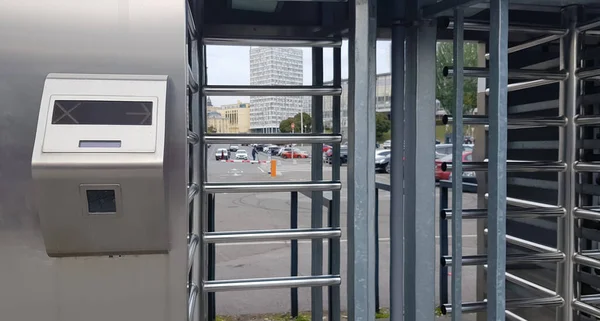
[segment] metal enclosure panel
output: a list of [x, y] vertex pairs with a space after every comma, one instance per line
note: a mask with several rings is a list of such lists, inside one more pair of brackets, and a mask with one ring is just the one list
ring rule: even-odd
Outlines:
[[[39, 320], [58, 321], [142, 320], [146, 321], [183, 320], [187, 319], [187, 270], [187, 203], [186, 182], [187, 174], [185, 46], [185, 2], [164, 0], [94, 1], [84, 0], [20, 1], [2, 0], [0, 4], [0, 132], [0, 266], [0, 308], [2, 320], [21, 321]], [[169, 76], [166, 121], [167, 125], [165, 157], [166, 190], [171, 250], [168, 255], [124, 256], [77, 258], [48, 258], [45, 250], [36, 208], [33, 202], [30, 163], [42, 90], [46, 75], [54, 72], [73, 73], [161, 74]]]

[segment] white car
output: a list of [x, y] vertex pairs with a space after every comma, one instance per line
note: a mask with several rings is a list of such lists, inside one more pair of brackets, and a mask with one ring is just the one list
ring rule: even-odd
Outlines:
[[383, 148], [386, 149], [390, 149], [391, 147], [391, 140], [386, 140], [383, 144]]
[[216, 160], [228, 160], [229, 158], [229, 151], [225, 148], [220, 148], [216, 150], [215, 156]]
[[249, 160], [248, 159], [248, 155], [246, 151], [247, 150], [237, 150], [235, 157], [235, 159]]

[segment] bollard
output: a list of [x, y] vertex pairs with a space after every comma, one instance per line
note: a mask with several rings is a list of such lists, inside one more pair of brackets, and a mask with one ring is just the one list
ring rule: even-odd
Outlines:
[[275, 160], [271, 160], [271, 164], [270, 171], [271, 177], [276, 177], [276, 167], [277, 161]]

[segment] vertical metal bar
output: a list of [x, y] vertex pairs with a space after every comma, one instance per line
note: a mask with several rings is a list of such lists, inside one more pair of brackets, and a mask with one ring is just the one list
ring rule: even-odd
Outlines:
[[[208, 244], [203, 241], [203, 235], [207, 232], [208, 226], [208, 216], [209, 212], [208, 205], [208, 193], [201, 192], [199, 204], [200, 208], [200, 215], [198, 219], [200, 234], [198, 250], [198, 255], [200, 259], [200, 264], [196, 267], [199, 273], [200, 287], [198, 298], [199, 320], [203, 321], [208, 319], [209, 302], [207, 293], [203, 291], [202, 287], [208, 276]], [[200, 192], [203, 190], [208, 178], [208, 171], [207, 146], [204, 142], [204, 136], [208, 129], [207, 120], [207, 97], [199, 92], [200, 100], [199, 113], [200, 129], [199, 133], [200, 138], [199, 159], [198, 169], [200, 177]], [[201, 86], [207, 86], [206, 48], [201, 41], [195, 41], [198, 47], [200, 71], [201, 76], [198, 81]], [[201, 7], [204, 1], [200, 0], [198, 5]], [[201, 12], [202, 8], [196, 8], [196, 12]], [[199, 34], [202, 30], [197, 28]], [[197, 39], [202, 39], [200, 34]], [[199, 18], [194, 21], [200, 21]]]
[[[207, 280], [216, 280], [216, 251], [215, 244], [208, 244], [208, 271]], [[215, 200], [216, 194], [208, 194], [208, 232], [215, 232]], [[216, 321], [216, 294], [212, 292], [208, 294], [208, 304], [209, 308], [208, 313], [208, 321]]]
[[[341, 321], [341, 300], [340, 285], [336, 286], [330, 286], [328, 289], [328, 302], [329, 306], [328, 311], [330, 321]], [[339, 275], [341, 268], [341, 257], [340, 238], [329, 239], [329, 271], [330, 275]], [[335, 228], [340, 227], [340, 201], [341, 191], [333, 191], [331, 203], [329, 210], [331, 217], [330, 222], [330, 227]], [[332, 99], [332, 127], [333, 133], [341, 133], [341, 96], [334, 96]], [[341, 48], [333, 48], [333, 86], [341, 86]], [[333, 143], [332, 180], [336, 181], [341, 179], [340, 170], [341, 165], [340, 152], [340, 143]]]
[[490, 90], [488, 116], [490, 120], [489, 131], [489, 143], [488, 188], [489, 192], [488, 209], [489, 216], [488, 221], [488, 229], [496, 233], [489, 233], [488, 240], [487, 300], [487, 320], [505, 320], [505, 297], [506, 245], [506, 182], [507, 138], [507, 106], [508, 48], [508, 0], [490, 0], [490, 20], [491, 24], [490, 37]]
[[375, 275], [375, 240], [374, 235], [375, 171], [374, 157], [375, 149], [375, 110], [376, 58], [377, 2], [373, 0], [353, 0], [350, 4], [352, 26], [349, 44], [349, 89], [348, 120], [349, 144], [348, 185], [348, 314], [348, 320], [361, 321], [373, 320], [375, 313], [375, 287], [374, 283]]
[[[290, 224], [291, 229], [298, 229], [298, 192], [294, 191], [295, 192], [291, 192], [291, 200], [290, 205], [291, 209]], [[291, 276], [298, 276], [298, 240], [291, 240]], [[291, 314], [292, 318], [298, 317], [299, 310], [298, 305], [298, 288], [291, 288]]]
[[[405, 85], [404, 73], [405, 65], [405, 46], [406, 30], [403, 24], [397, 24], [392, 27], [391, 54], [391, 112], [392, 134], [391, 159], [395, 159], [391, 164], [390, 182], [391, 188], [390, 193], [391, 197], [390, 208], [390, 308], [390, 321], [404, 321], [404, 200], [404, 181], [405, 145], [404, 141], [405, 129], [404, 119], [405, 115], [404, 97]], [[393, 1], [393, 13], [396, 21], [402, 21], [405, 17], [405, 3], [401, 1]]]
[[[444, 304], [448, 303], [448, 270], [447, 266], [439, 267], [439, 278], [440, 282], [439, 287], [439, 294], [440, 304]], [[439, 219], [440, 247], [440, 256], [446, 256], [449, 254], [448, 235], [448, 220]], [[448, 208], [448, 188], [440, 184], [440, 210]]]
[[[319, 228], [323, 226], [323, 192], [312, 192], [311, 205], [311, 228]], [[312, 275], [323, 275], [323, 239], [312, 239], [311, 262], [311, 271]], [[323, 86], [323, 47], [317, 48], [312, 48], [312, 82], [314, 86]], [[323, 133], [323, 96], [312, 96], [312, 127], [313, 133]], [[323, 287], [311, 287], [311, 316], [312, 320], [323, 320]], [[323, 180], [322, 157], [313, 157], [311, 160], [311, 177], [313, 181]], [[322, 154], [322, 144], [312, 144], [312, 155], [317, 156]]]
[[379, 243], [379, 189], [375, 187], [375, 309], [378, 314], [380, 312], [379, 279], [379, 265], [380, 267]]
[[[201, 116], [200, 111], [201, 97], [199, 93], [195, 95], [190, 95], [189, 103], [190, 107], [189, 113], [190, 113], [191, 130], [197, 134], [201, 129]], [[191, 172], [190, 178], [190, 182], [197, 183], [201, 181], [200, 171], [199, 167], [201, 163], [200, 151], [203, 145], [199, 144], [190, 145], [191, 156], [189, 168]], [[196, 235], [200, 234], [201, 198], [200, 193], [197, 193], [190, 205], [191, 209], [190, 226], [190, 232]], [[188, 42], [188, 57], [194, 77], [198, 78], [200, 74], [200, 64], [198, 52], [197, 40]], [[190, 279], [193, 284], [199, 284], [200, 280], [199, 270], [195, 268], [190, 270]], [[198, 267], [201, 263], [201, 260], [197, 252], [193, 259], [192, 266]], [[194, 317], [192, 321], [200, 319], [199, 306], [197, 303], [195, 306]]]
[[573, 120], [577, 114], [577, 78], [576, 71], [578, 66], [577, 53], [578, 55], [577, 6], [566, 7], [564, 12], [568, 33], [561, 42], [562, 56], [564, 60], [564, 66], [568, 73], [568, 77], [561, 87], [564, 91], [562, 106], [564, 106], [564, 114], [568, 120], [564, 132], [564, 149], [561, 156], [568, 165], [562, 180], [562, 201], [566, 210], [566, 215], [558, 221], [557, 233], [558, 237], [557, 248], [565, 253], [565, 261], [558, 265], [557, 276], [557, 293], [564, 298], [565, 304], [557, 310], [557, 320], [566, 321], [573, 321], [573, 313], [572, 304], [574, 297], [575, 285], [574, 287], [573, 255], [575, 251], [575, 219], [573, 213], [576, 202], [575, 198], [576, 176], [573, 165], [577, 158], [576, 148], [577, 134], [577, 128]]
[[435, 159], [435, 91], [436, 21], [420, 21], [419, 8], [425, 5], [435, 3], [435, 0], [407, 1], [406, 13], [409, 21], [419, 21], [419, 23], [408, 28], [406, 50], [406, 90], [405, 95], [406, 137], [406, 160], [405, 183], [406, 190], [405, 211], [405, 296], [405, 320], [433, 321], [435, 306], [435, 267], [431, 260], [435, 257], [435, 202], [429, 201], [435, 198], [435, 183], [434, 172], [431, 167]]
[[[453, 215], [452, 224], [452, 255], [458, 262], [462, 261], [462, 204], [463, 190], [462, 178], [463, 172], [462, 165], [463, 143], [464, 138], [463, 131], [463, 112], [464, 76], [463, 72], [464, 62], [464, 35], [463, 28], [464, 14], [463, 9], [459, 7], [454, 10], [453, 66], [454, 70], [453, 79], [455, 94], [453, 118], [453, 136], [452, 141], [453, 167], [452, 172], [453, 176], [452, 185], [452, 211]], [[458, 321], [462, 320], [462, 264], [452, 264], [452, 321]]]

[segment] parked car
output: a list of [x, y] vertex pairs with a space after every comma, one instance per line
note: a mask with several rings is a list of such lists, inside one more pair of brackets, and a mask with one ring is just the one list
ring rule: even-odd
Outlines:
[[331, 149], [332, 149], [332, 146], [324, 144], [323, 145], [322, 152], [325, 153]]
[[308, 158], [308, 153], [299, 149], [295, 148], [286, 148], [286, 150], [281, 153], [281, 157], [284, 158]]
[[235, 159], [248, 160], [248, 155], [246, 150], [237, 150], [236, 152]]
[[229, 151], [232, 152], [237, 152], [237, 151], [239, 148], [239, 146], [235, 145], [230, 145], [229, 147]]
[[[436, 160], [452, 154], [452, 144], [439, 144], [435, 145], [435, 156]], [[467, 152], [468, 151], [472, 151], [474, 145], [470, 144], [463, 144], [463, 151]]]
[[[346, 145], [341, 145], [340, 148], [340, 164], [347, 164], [348, 162], [348, 146]], [[329, 164], [333, 164], [333, 147], [326, 152], [325, 161], [325, 162]]]
[[390, 149], [391, 147], [391, 140], [386, 140], [383, 144], [383, 148], [386, 149]]
[[229, 158], [229, 151], [225, 148], [218, 148], [215, 154], [215, 157], [217, 161], [220, 160], [228, 160]]
[[[450, 176], [451, 172], [452, 171], [442, 171], [442, 163], [445, 163], [452, 162], [452, 154], [446, 156], [439, 159], [435, 160], [435, 178], [436, 182], [442, 180], [448, 180]], [[472, 151], [465, 151], [462, 155], [462, 160], [464, 163], [473, 161], [472, 160]], [[474, 172], [472, 175], [474, 176]], [[472, 174], [467, 174], [470, 175]]]
[[266, 152], [272, 156], [274, 156], [278, 155], [281, 149], [281, 147], [274, 145], [272, 146], [270, 146]]
[[391, 152], [391, 150], [387, 149], [383, 149], [385, 150], [380, 150], [376, 151], [375, 158], [375, 167], [376, 171], [381, 172], [385, 171], [389, 172], [385, 169], [389, 167], [389, 163]]

